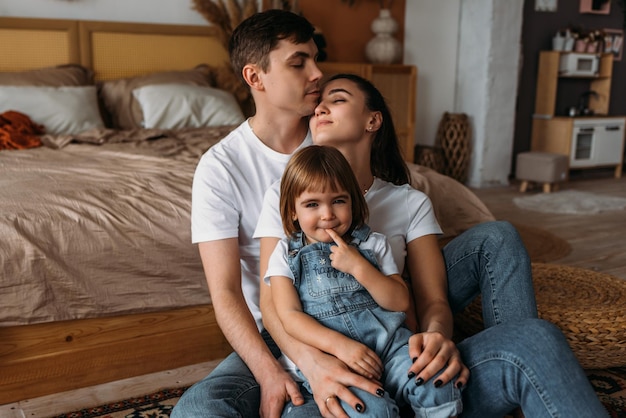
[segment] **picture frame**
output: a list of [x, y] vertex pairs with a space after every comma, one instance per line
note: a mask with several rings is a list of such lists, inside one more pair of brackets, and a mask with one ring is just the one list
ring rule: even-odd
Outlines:
[[614, 58], [612, 59], [615, 61], [621, 61], [623, 53], [624, 35], [624, 30], [618, 29], [604, 29], [605, 39], [605, 43], [604, 53], [612, 53]]

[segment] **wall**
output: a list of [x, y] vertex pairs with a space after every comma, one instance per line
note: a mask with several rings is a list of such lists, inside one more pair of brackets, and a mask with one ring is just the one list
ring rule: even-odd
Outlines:
[[[365, 51], [366, 44], [373, 36], [370, 26], [372, 21], [378, 16], [380, 8], [378, 0], [358, 0], [351, 6], [339, 0], [299, 0], [299, 6], [302, 14], [323, 33], [327, 44], [326, 52], [328, 56], [328, 61], [337, 62], [366, 62]], [[392, 4], [391, 13], [398, 23], [399, 27], [395, 36], [401, 43], [404, 38], [405, 21], [404, 17], [405, 9], [405, 0], [394, 0]]]
[[461, 5], [459, 56], [456, 77], [456, 86], [455, 111], [469, 115], [471, 130], [471, 157], [467, 184], [473, 187], [484, 187], [508, 184], [515, 118], [515, 97], [519, 67], [519, 50], [522, 22], [522, 11], [524, 0], [462, 0]]
[[[532, 116], [534, 108], [539, 51], [551, 49], [551, 39], [558, 30], [573, 25], [581, 27], [587, 30], [608, 28], [613, 29], [623, 29], [624, 15], [619, 1], [611, 0], [611, 14], [604, 15], [580, 14], [579, 9], [579, 1], [559, 1], [557, 12], [535, 12], [534, 7], [534, 1], [526, 1], [524, 7], [524, 21], [522, 29], [523, 46], [522, 44], [523, 66], [520, 81], [519, 94], [517, 100], [517, 117], [515, 127], [514, 150], [513, 158], [519, 152], [530, 150]], [[613, 115], [626, 115], [626, 54], [623, 54], [622, 61], [614, 62], [609, 113]], [[576, 105], [579, 94], [588, 89], [588, 84], [583, 80], [563, 80], [567, 83], [560, 83], [556, 108], [557, 114], [563, 114], [568, 106]]]
[[439, 122], [444, 112], [454, 111], [455, 93], [455, 77], [457, 66], [459, 18], [461, 0], [447, 0], [445, 1], [409, 1], [406, 8], [405, 25], [404, 63], [418, 66], [418, 79], [416, 115], [416, 143], [430, 146], [434, 144]]
[[197, 25], [206, 24], [205, 20], [196, 12], [191, 9], [191, 1], [187, 0], [42, 0], [0, 0], [0, 16], [13, 17], [25, 17], [71, 19], [138, 22], [181, 24], [192, 24]]

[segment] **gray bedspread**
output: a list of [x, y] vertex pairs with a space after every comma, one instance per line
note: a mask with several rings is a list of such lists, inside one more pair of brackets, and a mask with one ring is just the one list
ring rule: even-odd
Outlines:
[[49, 146], [25, 150], [0, 152], [0, 262], [2, 266], [0, 285], [0, 326], [6, 326], [144, 312], [211, 303], [197, 249], [190, 241], [190, 211], [192, 178], [198, 160], [202, 153], [228, 133], [233, 127], [221, 127], [179, 131], [93, 131], [80, 138], [81, 142], [67, 143], [69, 138], [45, 138]]

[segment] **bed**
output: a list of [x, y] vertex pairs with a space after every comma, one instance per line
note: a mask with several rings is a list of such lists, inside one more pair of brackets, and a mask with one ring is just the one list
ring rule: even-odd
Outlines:
[[[36, 134], [21, 142], [4, 143], [6, 149], [0, 151], [0, 258], [3, 268], [0, 293], [0, 404], [225, 357], [231, 350], [216, 323], [197, 248], [191, 244], [189, 218], [192, 178], [198, 158], [254, 110], [248, 93], [228, 68], [226, 51], [209, 27], [67, 20], [0, 18], [0, 125], [10, 109], [28, 117]], [[426, 168], [411, 164], [414, 185], [430, 194], [446, 235], [451, 237], [473, 224], [494, 218], [479, 200], [466, 188]]]
[[[168, 91], [152, 87], [207, 91], [212, 88], [241, 96], [240, 85], [228, 75], [227, 54], [208, 27], [39, 19], [0, 18], [0, 103], [39, 116], [38, 122], [45, 121], [46, 134], [39, 137], [44, 145], [26, 149], [0, 151], [0, 214], [0, 258], [3, 268], [0, 286], [0, 404], [89, 385], [224, 357], [231, 350], [216, 325], [197, 249], [191, 244], [189, 221], [191, 179], [198, 157], [242, 119], [246, 104], [245, 91], [233, 110], [231, 101], [218, 101], [222, 115], [199, 115], [206, 119], [196, 123], [158, 120], [137, 124], [137, 104], [153, 103], [155, 94], [163, 100]], [[127, 93], [147, 87], [141, 102]], [[195, 103], [172, 103], [166, 113]], [[201, 124], [211, 118], [210, 128]]]

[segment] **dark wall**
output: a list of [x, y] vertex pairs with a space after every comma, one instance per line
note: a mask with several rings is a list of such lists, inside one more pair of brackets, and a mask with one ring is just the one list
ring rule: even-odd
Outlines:
[[[534, 8], [535, 0], [526, 0], [524, 6], [524, 14], [522, 30], [522, 68], [519, 83], [513, 152], [513, 171], [517, 153], [530, 150], [532, 116], [534, 108], [539, 51], [552, 49], [552, 38], [558, 30], [573, 26], [579, 27], [585, 30], [604, 29], [624, 29], [623, 0], [611, 0], [611, 10], [609, 15], [584, 14], [579, 13], [579, 0], [558, 0], [558, 12], [536, 12]], [[626, 115], [626, 51], [624, 51], [621, 62], [614, 62], [609, 111], [610, 115]], [[569, 79], [559, 81], [559, 88], [557, 94], [556, 114], [560, 115], [564, 114], [567, 107], [577, 105], [579, 94], [589, 89], [588, 81]]]

